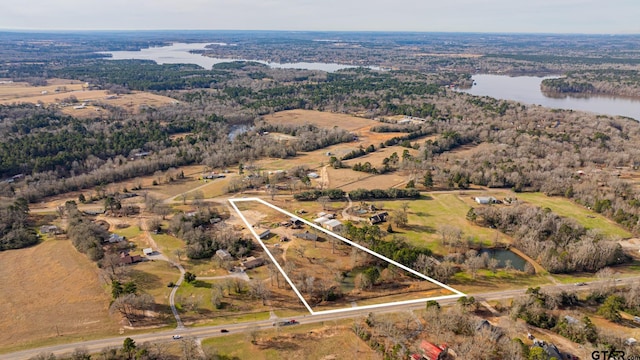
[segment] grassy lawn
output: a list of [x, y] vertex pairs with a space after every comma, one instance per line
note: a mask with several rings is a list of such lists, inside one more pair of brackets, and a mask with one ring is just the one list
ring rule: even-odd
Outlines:
[[132, 239], [142, 234], [142, 232], [139, 227], [140, 226], [129, 226], [129, 227], [121, 229], [117, 229], [113, 232], [121, 236], [124, 236], [127, 240]]
[[514, 195], [519, 199], [543, 208], [548, 207], [555, 213], [561, 216], [575, 219], [579, 223], [588, 229], [596, 229], [609, 236], [619, 236], [623, 238], [629, 238], [632, 234], [619, 226], [612, 221], [599, 214], [574, 203], [568, 199], [560, 197], [549, 197], [541, 193], [519, 193]]
[[193, 322], [200, 326], [225, 324], [252, 321], [265, 320], [269, 318], [269, 314], [268, 307], [263, 305], [260, 300], [251, 299], [246, 293], [240, 294], [232, 293], [231, 295], [227, 294], [222, 299], [223, 309], [215, 309], [211, 302], [212, 294], [212, 288], [214, 284], [221, 284], [225, 280], [197, 280], [193, 283], [182, 283], [176, 294], [176, 306], [179, 310], [184, 321], [188, 323]]
[[206, 320], [200, 322], [195, 326], [213, 326], [227, 324], [231, 324], [256, 321], [261, 321], [266, 320], [270, 318], [270, 311], [258, 311], [256, 312], [246, 313], [235, 315], [231, 315], [219, 316], [211, 318], [207, 318]]
[[[408, 242], [414, 246], [430, 248], [434, 253], [443, 254], [447, 253], [440, 241], [441, 237], [438, 233], [438, 229], [444, 225], [450, 225], [463, 230], [463, 240], [471, 235], [476, 243], [481, 243], [488, 246], [493, 243], [496, 238], [503, 243], [510, 243], [511, 239], [507, 236], [494, 230], [476, 225], [465, 219], [470, 207], [456, 194], [446, 194], [430, 193], [429, 197], [416, 200], [399, 200], [375, 202], [379, 206], [383, 206], [385, 210], [393, 211], [400, 208], [402, 203], [406, 201], [409, 203], [408, 218], [409, 222], [408, 227], [398, 229], [394, 226], [394, 233], [407, 238]], [[382, 225], [382, 229], [386, 230], [387, 223]]]
[[460, 272], [454, 275], [453, 280], [448, 284], [460, 291], [468, 293], [484, 292], [488, 292], [512, 289], [519, 289], [525, 287], [539, 286], [551, 283], [551, 280], [545, 276], [535, 275], [528, 275], [524, 273], [516, 271], [509, 271], [499, 270], [494, 274], [491, 270], [481, 269], [478, 272], [474, 280], [468, 272]]
[[557, 281], [563, 284], [568, 284], [580, 282], [591, 282], [589, 281], [599, 280], [594, 274], [586, 273], [578, 273], [574, 274], [556, 274], [550, 275]]
[[139, 289], [153, 296], [157, 304], [169, 304], [168, 300], [171, 289], [166, 286], [170, 282], [176, 282], [180, 276], [179, 270], [168, 263], [164, 261], [147, 261], [132, 266], [129, 275], [136, 283]]
[[184, 246], [184, 242], [176, 237], [166, 234], [154, 234], [152, 233], [150, 234], [162, 252], [169, 257], [173, 256], [174, 251], [178, 249], [182, 249]]

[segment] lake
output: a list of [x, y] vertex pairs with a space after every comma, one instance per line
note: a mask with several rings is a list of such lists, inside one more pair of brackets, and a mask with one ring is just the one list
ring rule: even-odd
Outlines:
[[[159, 64], [177, 64], [182, 63], [195, 64], [206, 69], [212, 69], [213, 65], [220, 63], [240, 61], [252, 61], [264, 64], [273, 68], [319, 70], [329, 72], [333, 72], [341, 69], [352, 68], [356, 68], [357, 66], [348, 65], [333, 63], [309, 62], [283, 63], [278, 63], [252, 59], [226, 59], [209, 57], [189, 52], [192, 50], [205, 50], [207, 45], [228, 46], [234, 46], [224, 43], [175, 43], [169, 46], [145, 48], [139, 51], [124, 51], [98, 52], [101, 54], [111, 55], [110, 60], [126, 60], [130, 59], [145, 60], [152, 60]], [[375, 70], [381, 70], [377, 67], [368, 67]]]
[[482, 249], [478, 255], [480, 256], [484, 253], [488, 253], [490, 258], [496, 258], [499, 262], [498, 267], [504, 268], [507, 260], [511, 260], [512, 268], [522, 271], [524, 270], [526, 264], [526, 260], [509, 250], [505, 249]]
[[598, 96], [579, 97], [569, 96], [558, 98], [545, 96], [540, 89], [540, 85], [543, 79], [556, 77], [536, 77], [526, 76], [512, 77], [504, 75], [496, 75], [481, 74], [472, 76], [474, 84], [470, 89], [460, 89], [460, 91], [479, 96], [487, 96], [498, 99], [512, 100], [527, 104], [533, 104], [551, 108], [584, 111], [612, 116], [623, 115], [640, 121], [640, 100], [620, 97]]

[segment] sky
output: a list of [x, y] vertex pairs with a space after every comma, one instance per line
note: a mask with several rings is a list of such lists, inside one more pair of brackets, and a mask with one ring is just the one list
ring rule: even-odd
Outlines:
[[265, 30], [372, 31], [478, 32], [619, 34], [640, 34], [640, 0], [390, 0], [81, 0], [0, 0], [0, 29], [34, 30]]

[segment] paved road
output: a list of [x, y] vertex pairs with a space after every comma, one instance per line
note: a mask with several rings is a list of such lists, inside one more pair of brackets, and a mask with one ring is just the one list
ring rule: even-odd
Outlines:
[[[184, 337], [203, 338], [223, 336], [227, 333], [220, 333], [221, 329], [226, 329], [232, 334], [257, 328], [262, 329], [272, 328], [273, 320], [262, 320], [242, 323], [214, 326], [179, 329], [128, 336], [140, 344], [146, 342], [165, 342], [178, 341], [172, 339], [172, 335], [179, 334]], [[70, 354], [76, 348], [85, 348], [91, 353], [97, 352], [107, 347], [121, 347], [126, 336], [120, 336], [111, 338], [50, 346], [0, 355], [0, 360], [7, 360], [28, 359], [42, 353], [52, 353], [56, 355]], [[315, 315], [308, 315], [296, 318], [300, 323], [305, 324], [319, 323], [351, 318], [363, 317], [372, 312], [379, 313], [398, 312], [425, 308], [423, 303], [413, 304], [392, 305], [374, 309], [355, 309], [349, 312]], [[614, 283], [618, 285], [627, 285], [640, 280], [640, 275], [616, 280], [595, 281], [579, 287], [574, 284], [552, 285], [541, 287], [545, 289], [566, 290], [574, 290], [579, 289], [584, 291], [594, 289], [607, 282]], [[470, 294], [480, 301], [493, 301], [513, 298], [524, 294], [526, 289], [517, 289], [493, 292]], [[440, 300], [440, 305], [453, 305], [457, 299]]]

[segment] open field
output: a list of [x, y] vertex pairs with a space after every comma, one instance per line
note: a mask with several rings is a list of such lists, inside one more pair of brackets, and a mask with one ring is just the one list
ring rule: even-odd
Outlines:
[[365, 146], [372, 144], [377, 147], [382, 142], [394, 137], [405, 135], [405, 133], [395, 132], [380, 133], [371, 131], [371, 127], [381, 125], [378, 121], [346, 114], [326, 112], [311, 110], [302, 110], [298, 109], [294, 110], [281, 111], [264, 117], [265, 121], [273, 124], [296, 125], [311, 124], [321, 128], [330, 128], [337, 127], [352, 132], [358, 136], [357, 143]]
[[396, 146], [391, 146], [383, 148], [377, 150], [360, 157], [343, 161], [344, 164], [351, 166], [357, 163], [361, 163], [370, 162], [374, 167], [379, 168], [383, 167], [382, 163], [384, 158], [388, 158], [395, 152], [401, 159], [404, 150], [408, 150], [410, 155], [415, 156], [419, 155], [419, 151], [412, 148], [410, 149], [404, 147]]
[[98, 269], [96, 265], [75, 250], [70, 242], [65, 240], [48, 240], [38, 245], [23, 249], [0, 252], [0, 288], [0, 301], [3, 305], [0, 314], [0, 329], [4, 329], [4, 333], [0, 340], [0, 347], [4, 350], [17, 349], [23, 346], [35, 346], [58, 341], [67, 341], [87, 339], [92, 337], [117, 335], [119, 325], [114, 317], [110, 317], [108, 311], [110, 296], [98, 281]]
[[10, 103], [19, 99], [23, 100], [23, 102], [38, 102], [36, 101], [28, 101], [23, 99], [39, 97], [43, 95], [55, 95], [61, 97], [66, 97], [68, 93], [82, 90], [84, 86], [84, 82], [72, 80], [53, 79], [48, 81], [48, 84], [44, 86], [32, 86], [25, 82], [4, 83], [0, 84], [0, 102], [5, 103]]
[[[163, 179], [158, 186], [153, 186], [153, 181], [160, 178], [164, 179], [164, 176], [148, 175], [105, 185], [104, 188], [105, 192], [123, 192], [124, 187], [130, 191], [139, 184], [142, 188], [139, 192], [147, 192], [147, 194], [162, 200], [179, 195], [183, 192], [193, 190], [199, 186], [206, 184], [199, 179], [205, 170], [205, 167], [201, 165], [193, 165], [176, 168], [174, 172], [184, 171], [185, 178], [167, 184]], [[59, 205], [63, 205], [67, 200], [73, 200], [77, 202], [80, 194], [84, 194], [87, 199], [95, 195], [97, 191], [97, 187], [86, 189], [49, 197], [38, 203], [30, 204], [31, 211], [49, 210], [55, 212], [55, 208]], [[96, 201], [98, 202], [78, 205], [81, 210], [90, 209], [103, 208], [103, 201]], [[125, 202], [142, 202], [142, 196], [125, 200]], [[175, 199], [175, 201], [181, 201], [181, 199]]]
[[[573, 219], [586, 228], [597, 230], [605, 235], [612, 236], [618, 236], [622, 238], [628, 238], [633, 235], [611, 220], [568, 199], [563, 197], [549, 197], [542, 193], [534, 193], [526, 192], [516, 193], [506, 190], [490, 190], [480, 194], [483, 196], [493, 196], [499, 199], [506, 197], [516, 198], [521, 201], [543, 208], [549, 208], [555, 213], [561, 216]], [[470, 197], [463, 200], [471, 206], [478, 206], [473, 199]]]
[[[100, 104], [115, 106], [125, 109], [128, 113], [137, 113], [146, 107], [157, 107], [175, 103], [175, 100], [164, 96], [143, 92], [133, 92], [129, 94], [113, 95], [104, 90], [84, 90], [84, 83], [71, 80], [59, 80], [54, 84], [43, 86], [32, 86], [26, 83], [20, 83], [0, 84], [0, 104], [27, 103], [42, 103], [46, 105], [59, 104], [73, 95], [79, 102], [65, 107], [62, 112], [79, 118], [88, 117], [95, 117], [107, 112]], [[77, 109], [73, 107], [86, 103], [85, 107]]]
[[618, 236], [622, 238], [626, 238], [631, 237], [631, 233], [621, 227], [614, 222], [595, 212], [572, 202], [568, 199], [561, 197], [549, 197], [541, 193], [518, 193], [516, 198], [540, 207], [548, 207], [554, 212], [561, 216], [575, 219], [579, 223], [588, 229], [594, 229], [600, 231], [605, 235], [614, 236]]
[[271, 359], [381, 359], [380, 355], [369, 347], [366, 343], [356, 336], [350, 328], [353, 321], [349, 320], [322, 324], [298, 325], [257, 332], [255, 344], [251, 344], [251, 336], [250, 332], [207, 339], [202, 342], [203, 348], [208, 351], [215, 351], [219, 354], [242, 359], [252, 359], [256, 360]]
[[[391, 173], [364, 177], [356, 181], [352, 181], [341, 184], [336, 184], [338, 188], [340, 188], [347, 192], [353, 190], [362, 188], [367, 189], [387, 189], [393, 187], [404, 187], [409, 177], [401, 172], [393, 172]], [[344, 180], [338, 176], [336, 181]], [[372, 174], [361, 173], [366, 175], [370, 175]], [[329, 177], [331, 182], [331, 174]]]
[[263, 117], [266, 122], [274, 124], [295, 125], [312, 124], [319, 127], [328, 128], [338, 127], [350, 131], [354, 131], [365, 127], [374, 125], [379, 123], [377, 121], [345, 114], [308, 110], [292, 110], [282, 111]]
[[409, 203], [408, 215], [409, 223], [406, 228], [394, 229], [394, 234], [405, 237], [413, 245], [419, 247], [426, 247], [439, 254], [445, 254], [449, 251], [443, 247], [440, 241], [441, 237], [438, 233], [438, 229], [444, 225], [450, 225], [458, 228], [463, 231], [463, 239], [470, 235], [476, 243], [481, 243], [488, 246], [497, 241], [504, 244], [512, 243], [511, 238], [495, 230], [476, 225], [466, 219], [466, 215], [470, 207], [463, 200], [461, 195], [450, 193], [428, 193], [428, 198], [416, 200], [397, 200], [376, 201], [372, 202], [376, 207], [391, 211], [399, 209], [402, 203], [406, 201]]

